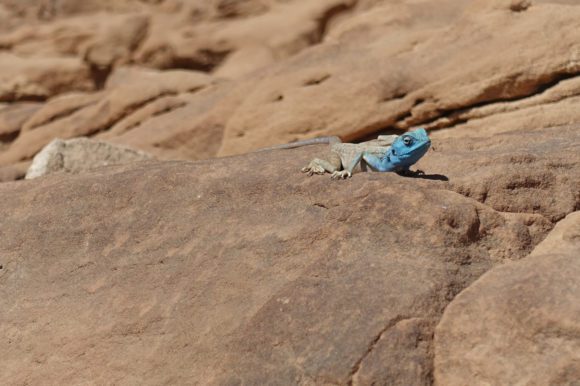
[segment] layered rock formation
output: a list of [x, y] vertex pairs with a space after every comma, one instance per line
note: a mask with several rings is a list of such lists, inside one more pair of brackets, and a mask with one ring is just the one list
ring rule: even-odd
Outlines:
[[[72, 91], [92, 91], [90, 100], [124, 110], [89, 132], [150, 151], [153, 146], [161, 158], [198, 159], [243, 152], [267, 145], [334, 133], [352, 141], [378, 132], [402, 130], [419, 125], [440, 130], [439, 137], [486, 135], [531, 127], [548, 127], [578, 121], [576, 105], [579, 93], [580, 54], [577, 24], [580, 8], [572, 1], [470, 1], [452, 0], [392, 1], [334, 0], [316, 1], [188, 1], [168, 0], [160, 2], [90, 2], [85, 6], [74, 6], [73, 2], [53, 1], [54, 15], [47, 21], [27, 22], [0, 35], [0, 45], [6, 52], [0, 59], [7, 80], [0, 90], [0, 100], [16, 103], [24, 99], [46, 100], [52, 105]], [[106, 81], [128, 65], [204, 72], [211, 79], [205, 87], [160, 89], [129, 109], [109, 99], [110, 92], [122, 86]], [[0, 158], [1, 165], [29, 159], [54, 136], [67, 137], [86, 134], [69, 133], [69, 119], [79, 120], [79, 126], [89, 125], [93, 115], [81, 112], [92, 107], [80, 105], [58, 113], [47, 125], [37, 125], [44, 139], [23, 139], [11, 146], [16, 134], [2, 140], [12, 155]], [[143, 82], [133, 78], [134, 85], [127, 98], [140, 100]], [[15, 2], [5, 1], [5, 13], [22, 14]], [[111, 130], [131, 115], [132, 125], [122, 130]], [[169, 95], [183, 94], [179, 100], [165, 98]]]

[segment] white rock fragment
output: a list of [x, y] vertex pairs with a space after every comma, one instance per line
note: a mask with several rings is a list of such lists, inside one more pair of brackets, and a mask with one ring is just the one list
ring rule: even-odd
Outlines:
[[68, 140], [55, 139], [47, 145], [34, 157], [33, 161], [26, 174], [25, 179], [31, 179], [50, 174], [62, 172], [76, 174], [100, 167], [153, 159], [153, 156], [145, 152], [127, 147], [106, 142], [82, 137]]

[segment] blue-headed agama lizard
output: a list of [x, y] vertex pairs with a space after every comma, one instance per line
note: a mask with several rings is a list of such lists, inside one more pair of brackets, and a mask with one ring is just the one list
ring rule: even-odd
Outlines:
[[275, 146], [259, 150], [286, 149], [324, 143], [329, 144], [329, 148], [324, 156], [314, 159], [305, 167], [300, 170], [309, 175], [330, 173], [332, 179], [343, 179], [351, 177], [356, 167], [360, 164], [360, 169], [365, 170], [369, 168], [374, 171], [383, 172], [395, 172], [405, 175], [411, 175], [422, 172], [412, 172], [409, 168], [425, 155], [430, 147], [431, 142], [425, 129], [422, 128], [407, 132], [399, 136], [395, 135], [387, 135], [379, 136], [377, 140], [370, 141], [357, 144], [347, 143], [342, 143], [339, 137], [322, 137]]

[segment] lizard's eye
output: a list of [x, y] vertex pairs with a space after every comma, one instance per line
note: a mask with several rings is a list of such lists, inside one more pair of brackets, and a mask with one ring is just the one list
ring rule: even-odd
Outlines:
[[403, 141], [406, 146], [409, 146], [412, 142], [412, 138], [408, 136], [407, 136], [403, 138]]

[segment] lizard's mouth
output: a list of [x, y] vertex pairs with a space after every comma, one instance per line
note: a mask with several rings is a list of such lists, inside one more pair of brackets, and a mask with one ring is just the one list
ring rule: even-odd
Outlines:
[[424, 149], [426, 151], [428, 150], [431, 145], [431, 141], [429, 140], [427, 141], [415, 149], [417, 150]]

